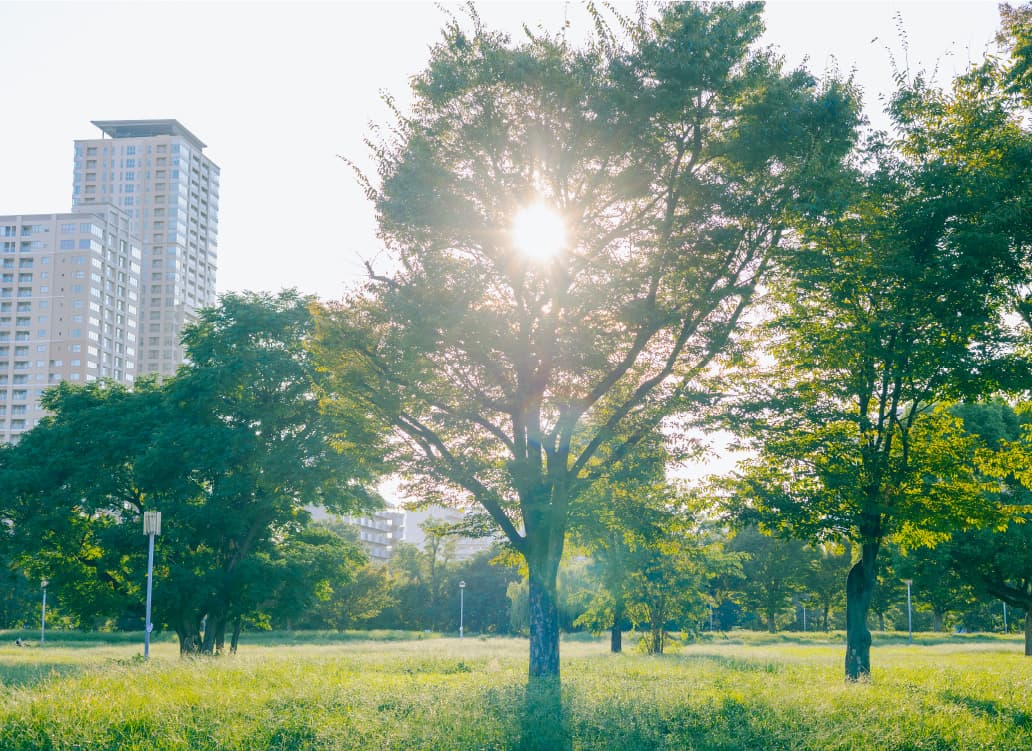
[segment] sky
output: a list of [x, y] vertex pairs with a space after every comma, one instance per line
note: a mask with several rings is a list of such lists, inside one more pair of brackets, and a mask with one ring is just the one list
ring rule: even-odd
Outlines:
[[[298, 289], [325, 299], [339, 299], [362, 273], [362, 260], [375, 258], [379, 249], [373, 212], [343, 156], [370, 170], [366, 139], [372, 123], [390, 124], [390, 113], [381, 96], [387, 92], [406, 108], [409, 78], [422, 70], [453, 4], [426, 2], [92, 2], [0, 1], [0, 92], [0, 214], [65, 212], [71, 208], [73, 141], [100, 135], [90, 120], [176, 118], [208, 145], [205, 153], [221, 167], [217, 291]], [[879, 96], [891, 92], [893, 69], [937, 71], [944, 82], [989, 51], [999, 22], [996, 2], [773, 1], [767, 4], [765, 44], [776, 46], [791, 67], [804, 65], [818, 76], [832, 69], [854, 77], [864, 90], [870, 120], [884, 128]], [[480, 2], [477, 7], [486, 26], [520, 36], [524, 25], [556, 32], [568, 20], [568, 38], [575, 43], [588, 37], [592, 28], [580, 2]], [[720, 435], [707, 437], [715, 449], [708, 459], [680, 470], [688, 478], [732, 468], [736, 456], [723, 449]], [[634, 5], [617, 3], [627, 13]]]
[[[328, 299], [340, 298], [378, 249], [373, 212], [343, 156], [369, 167], [365, 141], [372, 123], [388, 124], [391, 116], [381, 96], [389, 92], [403, 108], [408, 102], [408, 78], [422, 70], [448, 16], [433, 2], [57, 2], [0, 2], [0, 81], [0, 214], [64, 212], [71, 207], [73, 140], [100, 135], [90, 120], [176, 118], [208, 145], [205, 153], [221, 167], [218, 291], [298, 289]], [[817, 75], [832, 68], [854, 76], [864, 89], [871, 120], [882, 125], [878, 95], [891, 91], [893, 68], [939, 70], [944, 80], [984, 55], [999, 25], [995, 2], [826, 2], [770, 2], [765, 42], [778, 48], [791, 66], [805, 65]], [[519, 36], [523, 24], [555, 31], [568, 19], [570, 40], [585, 39], [592, 29], [580, 2], [482, 2], [477, 6], [486, 25]]]

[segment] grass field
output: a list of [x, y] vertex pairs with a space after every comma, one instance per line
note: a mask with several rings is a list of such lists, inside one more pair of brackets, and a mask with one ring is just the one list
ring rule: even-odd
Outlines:
[[[148, 664], [138, 659], [139, 643], [72, 640], [69, 635], [49, 635], [46, 647], [15, 648], [13, 635], [0, 635], [0, 750], [9, 751], [132, 749], [192, 751], [252, 749], [517, 749], [524, 709], [527, 643], [517, 639], [398, 638], [398, 634], [381, 634], [381, 639], [267, 636], [243, 644], [237, 657], [180, 661], [174, 641], [157, 640]], [[563, 643], [563, 704], [567, 745], [571, 749], [881, 749], [897, 751], [987, 749], [998, 751], [1032, 749], [1032, 659], [1023, 657], [1020, 640], [985, 637], [944, 638], [925, 634], [911, 647], [904, 638], [875, 636], [873, 683], [847, 686], [842, 678], [842, 637], [739, 635], [685, 646], [665, 658], [608, 654], [602, 641], [579, 639]]]

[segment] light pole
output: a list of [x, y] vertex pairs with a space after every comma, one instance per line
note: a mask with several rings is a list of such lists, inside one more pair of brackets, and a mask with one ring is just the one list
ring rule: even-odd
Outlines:
[[463, 581], [459, 581], [460, 595], [460, 617], [459, 636], [462, 640], [464, 632], [464, 590], [467, 584]]
[[1007, 614], [1007, 606], [1006, 602], [1003, 602], [1003, 630], [1005, 634], [1008, 633]]
[[146, 600], [145, 631], [144, 658], [149, 659], [150, 634], [152, 629], [151, 616], [152, 590], [154, 547], [155, 536], [161, 534], [161, 513], [157, 511], [146, 511], [143, 516], [143, 532], [149, 537]]
[[911, 605], [911, 586], [914, 580], [910, 579], [904, 579], [903, 581], [907, 587], [907, 597], [908, 619], [908, 643], [912, 644], [913, 642], [912, 620]]
[[45, 578], [41, 580], [42, 596], [41, 627], [41, 644], [45, 643], [46, 612], [46, 591], [49, 581]]

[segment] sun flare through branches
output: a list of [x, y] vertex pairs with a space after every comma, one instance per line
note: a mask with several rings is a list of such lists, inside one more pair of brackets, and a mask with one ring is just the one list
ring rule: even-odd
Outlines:
[[520, 252], [531, 260], [545, 262], [557, 256], [566, 245], [566, 226], [560, 214], [553, 208], [542, 202], [538, 202], [522, 208], [515, 215], [511, 229], [513, 245]]

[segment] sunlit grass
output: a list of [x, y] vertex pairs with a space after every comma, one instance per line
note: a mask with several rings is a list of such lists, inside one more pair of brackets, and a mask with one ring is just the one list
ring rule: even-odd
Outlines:
[[[15, 647], [0, 646], [0, 749], [178, 749], [516, 749], [526, 673], [526, 641], [514, 639], [438, 638], [403, 641], [328, 641], [328, 636], [314, 642], [245, 644], [237, 657], [180, 661], [174, 642], [156, 642], [149, 664], [138, 660], [139, 645]], [[573, 749], [879, 749], [1032, 749], [1032, 661], [1022, 656], [1020, 640], [958, 640], [925, 645], [891, 644], [874, 648], [874, 682], [855, 686], [843, 683], [841, 642], [819, 635], [798, 638], [737, 634], [682, 646], [664, 658], [608, 654], [602, 641], [571, 641], [563, 643], [563, 700]]]

